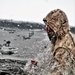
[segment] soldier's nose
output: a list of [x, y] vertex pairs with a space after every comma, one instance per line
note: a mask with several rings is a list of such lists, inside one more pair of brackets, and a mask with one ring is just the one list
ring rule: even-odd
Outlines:
[[43, 21], [46, 22], [48, 21], [44, 18]]

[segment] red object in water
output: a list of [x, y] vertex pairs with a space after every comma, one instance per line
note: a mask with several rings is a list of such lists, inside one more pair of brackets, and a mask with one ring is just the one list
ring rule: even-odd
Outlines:
[[37, 63], [39, 63], [35, 60], [31, 60], [31, 64], [33, 64], [37, 66]]

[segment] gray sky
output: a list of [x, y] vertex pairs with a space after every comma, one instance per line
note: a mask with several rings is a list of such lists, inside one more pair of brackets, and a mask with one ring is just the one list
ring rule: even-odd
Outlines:
[[75, 26], [75, 13], [74, 15], [75, 11], [75, 6], [74, 8], [75, 4], [74, 0], [0, 0], [0, 18], [3, 19], [9, 19], [20, 20], [34, 22], [38, 22], [43, 23], [42, 19], [47, 15], [47, 13], [51, 12], [50, 11], [58, 8], [63, 10], [67, 15], [69, 20], [69, 24]]

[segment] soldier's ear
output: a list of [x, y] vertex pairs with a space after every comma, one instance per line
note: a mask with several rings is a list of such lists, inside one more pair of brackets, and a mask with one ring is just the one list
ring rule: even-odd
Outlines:
[[62, 27], [65, 33], [69, 32], [70, 31], [69, 22], [68, 24], [68, 19], [66, 18], [64, 18], [62, 22]]
[[61, 15], [62, 15], [60, 19], [61, 19], [61, 21], [62, 29], [63, 29], [65, 33], [69, 32], [70, 30], [68, 19], [66, 14], [62, 11]]

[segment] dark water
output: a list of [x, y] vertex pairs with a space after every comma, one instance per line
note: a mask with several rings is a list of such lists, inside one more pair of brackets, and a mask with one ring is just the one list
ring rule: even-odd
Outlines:
[[[30, 59], [31, 58], [35, 58], [36, 57], [38, 53], [42, 53], [43, 51], [49, 47], [49, 43], [50, 43], [48, 40], [48, 38], [46, 32], [43, 30], [37, 30], [39, 29], [31, 30], [23, 30], [25, 29], [21, 30], [16, 28], [15, 29], [11, 28], [2, 28], [4, 29], [0, 29], [0, 43], [1, 45], [5, 43], [4, 39], [5, 40], [9, 41], [7, 40], [11, 41], [11, 42], [10, 46], [16, 48], [17, 48], [17, 53], [12, 55], [13, 56], [20, 57], [28, 59], [29, 58]], [[29, 37], [29, 34], [32, 33], [34, 34], [29, 38], [26, 37]], [[13, 33], [9, 33], [12, 32], [14, 30], [16, 32]], [[10, 30], [12, 31], [9, 31]]]

